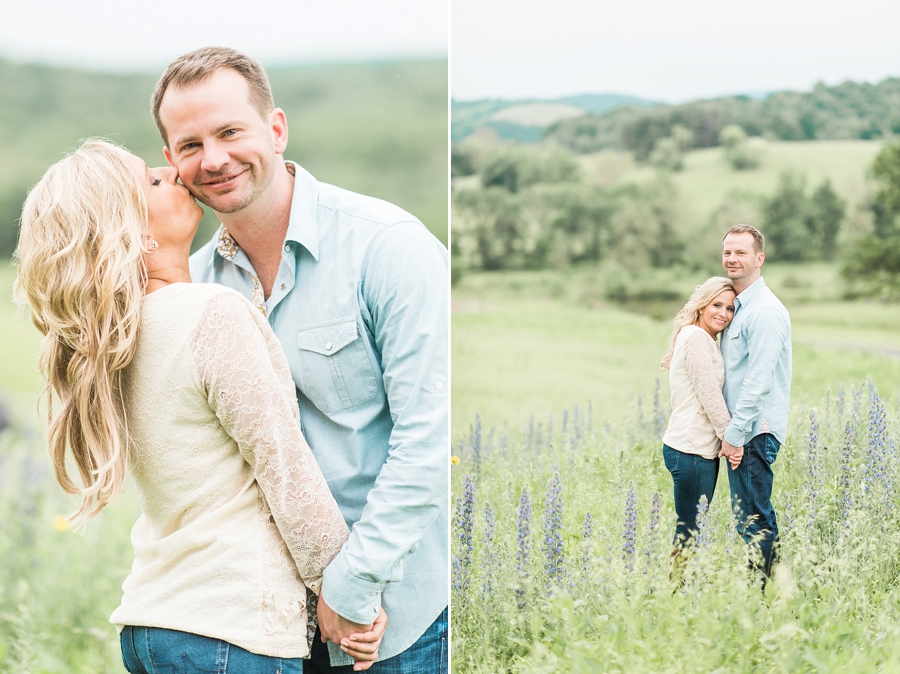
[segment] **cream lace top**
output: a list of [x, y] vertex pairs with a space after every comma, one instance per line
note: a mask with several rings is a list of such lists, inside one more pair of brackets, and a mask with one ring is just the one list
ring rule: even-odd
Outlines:
[[348, 537], [348, 529], [300, 430], [294, 384], [282, 348], [263, 316], [237, 292], [215, 284], [181, 284], [167, 286], [146, 296], [136, 355], [127, 372], [126, 406], [132, 442], [128, 466], [136, 484], [143, 512], [131, 531], [136, 560], [123, 586], [123, 601], [110, 617], [114, 624], [168, 628], [225, 640], [252, 652], [275, 657], [293, 658], [307, 656], [307, 588], [318, 594], [323, 570]]
[[710, 459], [715, 458], [720, 450], [723, 433], [731, 420], [722, 391], [724, 383], [724, 361], [716, 343], [704, 329], [693, 325], [681, 329], [676, 340], [669, 371], [672, 412], [663, 439], [663, 443], [676, 450]]

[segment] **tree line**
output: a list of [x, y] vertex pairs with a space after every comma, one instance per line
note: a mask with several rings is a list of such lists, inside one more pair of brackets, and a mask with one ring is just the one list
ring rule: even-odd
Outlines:
[[676, 105], [658, 105], [648, 109], [631, 106], [621, 106], [605, 114], [589, 115], [557, 122], [545, 131], [545, 137], [577, 153], [589, 153], [609, 148], [632, 151], [638, 161], [648, 160], [659, 140], [672, 137], [674, 128], [680, 127], [691, 132], [691, 149], [720, 145], [720, 134], [728, 125], [738, 125], [749, 136], [759, 136], [774, 140], [869, 139], [888, 138], [900, 133], [900, 78], [888, 78], [875, 85], [850, 81], [831, 87], [819, 83], [809, 92], [778, 91], [761, 100], [743, 96], [731, 96]]
[[665, 172], [649, 183], [608, 187], [582, 182], [579, 163], [572, 154], [556, 146], [507, 144], [479, 152], [467, 152], [463, 145], [453, 148], [453, 173], [477, 175], [477, 184], [454, 188], [452, 195], [452, 228], [451, 250], [456, 280], [468, 270], [535, 270], [611, 260], [630, 269], [680, 266], [709, 269], [709, 261], [717, 259], [722, 231], [739, 220], [754, 220], [767, 237], [767, 259], [778, 261], [840, 261], [844, 277], [860, 286], [860, 293], [893, 294], [900, 286], [900, 144], [885, 146], [873, 164], [872, 175], [882, 186], [866, 207], [872, 212], [873, 232], [857, 238], [842, 256], [839, 246], [841, 231], [847, 217], [847, 205], [828, 180], [810, 187], [801, 173], [784, 172], [773, 192], [767, 195], [731, 194], [704, 227], [686, 236], [679, 221], [679, 194]]

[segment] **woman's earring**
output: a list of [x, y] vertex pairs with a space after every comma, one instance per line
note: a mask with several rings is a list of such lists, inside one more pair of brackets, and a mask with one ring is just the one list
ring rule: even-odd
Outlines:
[[148, 237], [147, 243], [148, 255], [154, 253], [159, 247], [159, 243], [155, 239]]

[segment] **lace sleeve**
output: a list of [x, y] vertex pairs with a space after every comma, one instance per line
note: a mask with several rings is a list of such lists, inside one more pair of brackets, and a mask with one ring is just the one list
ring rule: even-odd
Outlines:
[[684, 354], [686, 370], [703, 409], [715, 431], [718, 438], [722, 439], [724, 432], [730, 421], [730, 417], [724, 397], [715, 374], [714, 363], [710, 350], [709, 337], [698, 330], [689, 335], [685, 344], [685, 350]]
[[339, 552], [349, 532], [337, 505], [299, 427], [299, 414], [292, 384], [289, 388], [283, 382], [290, 379], [288, 364], [279, 344], [262, 317], [241, 296], [222, 292], [208, 301], [192, 341], [192, 360], [196, 375], [206, 391], [208, 401], [227, 433], [235, 440], [242, 455], [252, 468], [253, 474], [304, 583], [318, 595], [324, 568]]

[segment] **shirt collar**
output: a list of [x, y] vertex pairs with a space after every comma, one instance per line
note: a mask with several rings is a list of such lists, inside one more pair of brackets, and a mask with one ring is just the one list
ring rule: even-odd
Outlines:
[[295, 178], [289, 224], [285, 240], [295, 242], [307, 249], [314, 259], [318, 262], [319, 256], [319, 242], [317, 217], [318, 211], [318, 182], [311, 174], [294, 162], [286, 161], [287, 166], [292, 167]]
[[761, 275], [757, 280], [739, 294], [736, 299], [738, 300], [741, 306], [746, 306], [766, 286], [764, 279]]
[[[311, 174], [294, 162], [286, 161], [286, 168], [295, 175], [288, 230], [285, 237], [285, 242], [294, 242], [306, 248], [317, 262], [319, 258], [319, 248], [317, 214], [318, 192], [318, 182]], [[232, 261], [240, 247], [224, 225], [220, 225], [216, 247], [216, 252], [225, 259]], [[209, 264], [211, 264], [215, 256], [211, 256]]]

